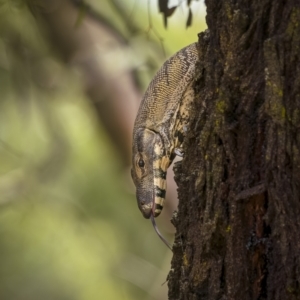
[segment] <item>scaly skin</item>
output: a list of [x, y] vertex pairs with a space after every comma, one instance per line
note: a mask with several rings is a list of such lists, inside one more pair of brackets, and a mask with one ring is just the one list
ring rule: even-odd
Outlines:
[[136, 187], [136, 195], [139, 208], [145, 218], [156, 217], [160, 214], [163, 207], [166, 191], [166, 178], [167, 170], [176, 155], [174, 151], [182, 146], [183, 140], [189, 125], [190, 117], [191, 103], [194, 97], [194, 93], [193, 86], [195, 67], [198, 57], [197, 44], [194, 43], [179, 51], [164, 63], [151, 82], [141, 102], [134, 126], [133, 135], [133, 143], [132, 166], [131, 174]]

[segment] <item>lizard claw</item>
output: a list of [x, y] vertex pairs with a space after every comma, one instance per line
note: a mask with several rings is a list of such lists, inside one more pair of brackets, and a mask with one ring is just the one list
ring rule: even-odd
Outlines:
[[182, 157], [184, 156], [184, 152], [180, 149], [178, 148], [176, 148], [175, 147], [174, 152], [177, 156]]

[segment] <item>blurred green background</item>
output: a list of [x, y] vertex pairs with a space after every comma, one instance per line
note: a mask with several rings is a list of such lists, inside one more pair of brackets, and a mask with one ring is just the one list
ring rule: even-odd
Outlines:
[[[133, 186], [129, 173], [132, 122], [142, 94], [157, 69], [170, 54], [197, 40], [197, 33], [205, 29], [205, 9], [202, 1], [192, 1], [194, 20], [191, 28], [186, 29], [187, 6], [184, 1], [169, 21], [167, 30], [163, 27], [162, 16], [158, 14], [157, 1], [137, 1], [131, 0], [117, 2], [100, 0], [86, 1], [87, 7], [72, 1], [12, 0], [0, 0], [0, 210], [0, 299], [64, 299], [86, 300], [101, 299], [167, 299], [167, 283], [163, 284], [166, 280], [170, 267], [171, 253], [156, 235], [149, 220], [145, 220], [137, 208]], [[174, 233], [169, 221], [171, 215], [162, 215], [158, 220], [159, 227], [168, 240], [172, 241]], [[114, 51], [102, 52], [103, 41], [102, 26], [106, 36], [113, 35]], [[112, 71], [119, 70], [122, 65], [122, 80]], [[110, 92], [121, 89], [120, 94], [110, 97]], [[119, 107], [133, 107], [128, 110], [114, 111]]]

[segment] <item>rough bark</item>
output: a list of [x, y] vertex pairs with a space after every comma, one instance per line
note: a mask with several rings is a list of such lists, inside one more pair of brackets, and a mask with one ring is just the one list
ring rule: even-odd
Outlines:
[[173, 219], [176, 231], [172, 268], [169, 277], [169, 299], [273, 299], [300, 299], [300, 158], [299, 154], [300, 146], [299, 126], [300, 112], [300, 8], [298, 0], [222, 0], [206, 0], [208, 31], [199, 35], [200, 52], [196, 88], [195, 106], [196, 116], [188, 138], [183, 161], [175, 166], [176, 179], [179, 189], [179, 203], [178, 212]]

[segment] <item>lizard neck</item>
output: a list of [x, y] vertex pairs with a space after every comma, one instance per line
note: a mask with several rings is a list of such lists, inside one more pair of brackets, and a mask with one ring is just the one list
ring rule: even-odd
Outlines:
[[[170, 120], [170, 124], [169, 128], [170, 139], [169, 156], [175, 158], [174, 151], [176, 148], [181, 149], [185, 138], [190, 128], [191, 117], [193, 109], [193, 103], [194, 95], [193, 82], [191, 82], [184, 93], [182, 98], [174, 114]], [[171, 161], [173, 160], [171, 157]]]

